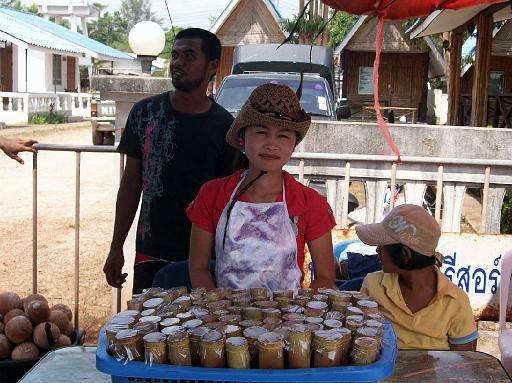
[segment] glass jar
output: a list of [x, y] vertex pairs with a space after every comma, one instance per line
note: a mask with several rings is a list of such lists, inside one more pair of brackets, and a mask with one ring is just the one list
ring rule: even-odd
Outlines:
[[167, 336], [167, 345], [168, 349], [169, 363], [173, 365], [186, 366], [192, 366], [191, 358], [190, 345], [188, 333], [184, 330], [178, 330], [171, 333]]
[[328, 307], [328, 303], [321, 301], [312, 301], [308, 302], [305, 308], [304, 313], [306, 316], [310, 316], [323, 317], [323, 316], [326, 312]]
[[270, 318], [280, 319], [281, 317], [281, 312], [279, 309], [275, 308], [265, 308], [267, 309], [262, 309], [263, 319]]
[[232, 315], [238, 315], [242, 316], [242, 306], [238, 306], [234, 305], [235, 306], [230, 306], [227, 308], [228, 312]]
[[146, 364], [150, 366], [154, 364], [163, 364], [167, 363], [168, 359], [167, 352], [166, 335], [162, 333], [158, 332], [155, 332], [147, 334], [143, 337], [144, 351], [144, 359]]
[[342, 355], [341, 343], [343, 335], [337, 331], [329, 330], [322, 330], [315, 332], [313, 340], [313, 367], [332, 367], [341, 365]]
[[224, 322], [227, 324], [235, 325], [239, 325], [238, 324], [242, 319], [241, 315], [231, 314], [227, 314], [229, 315], [226, 315], [219, 317], [219, 321]]
[[117, 359], [122, 359], [117, 353], [117, 342], [115, 338], [117, 334], [121, 331], [129, 329], [128, 325], [124, 324], [107, 323], [105, 326], [106, 339], [107, 345], [107, 351], [113, 356]]
[[267, 300], [262, 300], [264, 301], [255, 301], [253, 305], [261, 309], [278, 308], [279, 306], [279, 302]]
[[221, 332], [213, 330], [205, 334], [201, 337], [199, 349], [201, 365], [202, 367], [213, 368], [223, 368], [225, 365], [225, 336]]
[[142, 339], [138, 330], [128, 329], [127, 330], [123, 330], [117, 333], [115, 337], [116, 345], [115, 344], [116, 351], [117, 356], [118, 354], [119, 359], [134, 360], [140, 361], [143, 360], [143, 348]]
[[199, 350], [200, 342], [201, 337], [212, 330], [205, 326], [201, 326], [188, 330], [189, 336], [189, 343], [191, 356], [192, 366], [201, 366], [200, 354]]
[[302, 323], [305, 321], [306, 317], [306, 315], [299, 313], [285, 313], [287, 314], [283, 314], [281, 318], [284, 321], [289, 321], [297, 323]]
[[192, 319], [183, 323], [183, 326], [188, 329], [190, 329], [201, 326], [203, 325], [203, 321], [199, 319]]
[[217, 331], [218, 331], [224, 334], [226, 338], [235, 337], [241, 337], [242, 335], [242, 329], [240, 326], [236, 325], [225, 324], [225, 325], [218, 328]]
[[145, 301], [142, 306], [143, 308], [143, 310], [154, 309], [155, 309], [159, 306], [164, 303], [164, 299], [162, 298], [152, 298]]
[[259, 336], [257, 340], [258, 351], [259, 369], [284, 369], [284, 339], [281, 334], [274, 332], [268, 332]]
[[338, 320], [341, 322], [343, 322], [345, 318], [345, 317], [341, 312], [337, 311], [328, 311], [324, 316], [326, 320], [329, 319], [333, 319]]
[[349, 301], [333, 301], [331, 305], [331, 309], [335, 311], [341, 312], [342, 314], [347, 315], [347, 308], [349, 307], [353, 307], [351, 302]]
[[374, 301], [370, 300], [359, 300], [356, 305], [356, 307], [357, 307], [363, 311], [365, 317], [366, 317], [370, 314], [377, 313], [379, 312], [378, 308], [378, 304]]
[[342, 322], [336, 319], [325, 319], [322, 323], [327, 330], [331, 329], [335, 329], [340, 328], [343, 326]]
[[345, 320], [345, 327], [352, 331], [353, 334], [355, 334], [355, 331], [360, 327], [364, 326], [364, 317], [360, 315], [350, 315], [352, 316], [347, 316]]
[[161, 320], [159, 323], [160, 330], [166, 327], [174, 326], [179, 325], [180, 321], [178, 318], [172, 317], [170, 318], [166, 318]]
[[273, 291], [273, 295], [274, 299], [281, 297], [287, 297], [285, 298], [293, 299], [294, 295], [294, 291], [292, 290], [275, 290], [277, 291]]
[[159, 325], [153, 322], [137, 322], [133, 327], [133, 329], [138, 331], [142, 338], [143, 337], [149, 333], [158, 332], [159, 330]]
[[306, 305], [310, 300], [310, 298], [300, 295], [298, 295], [293, 299], [292, 304], [302, 307], [305, 307]]
[[250, 368], [250, 356], [248, 342], [246, 338], [242, 337], [230, 337], [225, 342], [227, 365], [229, 368], [244, 369]]
[[244, 307], [243, 310], [243, 319], [246, 320], [262, 320], [263, 318], [263, 314], [261, 309], [256, 307]]
[[352, 337], [352, 331], [344, 327], [341, 327], [334, 330], [342, 335], [342, 338], [340, 343], [341, 353], [341, 365], [349, 365], [350, 360], [349, 360]]
[[313, 297], [314, 293], [314, 289], [310, 288], [302, 288], [298, 290], [298, 295], [304, 296], [310, 299]]
[[282, 321], [281, 319], [272, 317], [268, 317], [263, 320], [263, 328], [264, 326], [267, 330], [272, 331], [281, 325]]
[[308, 327], [302, 324], [297, 324], [289, 327], [286, 341], [288, 353], [287, 352], [288, 368], [311, 368], [311, 333], [308, 328]]
[[256, 301], [261, 300], [269, 300], [270, 298], [270, 293], [268, 289], [264, 287], [252, 287], [254, 288], [250, 288], [250, 295], [252, 299]]
[[243, 336], [248, 339], [249, 346], [249, 350], [251, 357], [251, 368], [258, 368], [258, 350], [257, 341], [259, 336], [263, 334], [268, 332], [268, 330], [261, 326], [253, 326], [247, 328], [243, 330]]
[[373, 363], [377, 360], [379, 350], [379, 346], [377, 340], [373, 338], [367, 337], [360, 337], [354, 340], [353, 348], [351, 354], [351, 361], [353, 365], [358, 366], [367, 365]]

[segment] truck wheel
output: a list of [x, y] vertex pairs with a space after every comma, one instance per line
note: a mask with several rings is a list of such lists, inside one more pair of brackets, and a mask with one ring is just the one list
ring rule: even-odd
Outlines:
[[93, 128], [92, 133], [92, 141], [93, 145], [102, 145], [104, 140], [104, 133]]
[[112, 132], [104, 132], [103, 140], [103, 144], [106, 145], [114, 145], [114, 133]]

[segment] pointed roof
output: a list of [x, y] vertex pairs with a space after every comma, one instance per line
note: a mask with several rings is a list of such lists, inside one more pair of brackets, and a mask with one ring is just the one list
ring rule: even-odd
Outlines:
[[0, 7], [0, 38], [20, 46], [33, 46], [47, 49], [52, 51], [61, 52], [65, 52], [77, 55], [83, 54], [91, 57], [109, 60], [132, 59], [129, 55], [83, 35], [72, 31], [64, 27], [50, 21], [44, 19], [34, 14], [5, 7]]
[[[384, 23], [383, 34], [384, 34], [382, 52], [405, 52], [414, 53], [429, 52], [429, 77], [437, 77], [444, 75], [444, 59], [433, 43], [430, 38], [426, 38], [419, 44], [413, 42], [408, 36], [402, 24], [402, 21], [387, 21]], [[363, 15], [357, 21], [351, 29], [347, 33], [344, 38], [334, 51], [334, 55], [340, 55], [344, 49], [355, 51], [375, 51], [375, 39], [377, 22], [377, 18]]]
[[[231, 0], [219, 17], [216, 20], [214, 24], [209, 30], [213, 33], [217, 33], [237, 7], [243, 0]], [[266, 7], [272, 15], [277, 24], [282, 19], [282, 15], [272, 0], [251, 0], [254, 1], [261, 1]]]

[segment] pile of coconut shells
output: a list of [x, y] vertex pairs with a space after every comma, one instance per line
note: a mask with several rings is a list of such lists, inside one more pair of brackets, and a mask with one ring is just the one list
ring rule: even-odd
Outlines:
[[33, 294], [23, 298], [13, 292], [0, 292], [0, 360], [10, 359], [15, 360], [25, 360], [39, 357], [49, 350], [68, 346], [72, 344], [70, 337], [74, 334], [74, 329], [71, 323], [72, 317], [72, 312], [69, 307], [61, 303], [50, 306], [46, 298], [39, 294]]

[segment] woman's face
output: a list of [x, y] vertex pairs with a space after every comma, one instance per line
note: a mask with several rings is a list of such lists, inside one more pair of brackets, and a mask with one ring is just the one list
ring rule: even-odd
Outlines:
[[294, 149], [296, 141], [296, 135], [295, 131], [281, 128], [277, 128], [273, 126], [250, 126], [245, 130], [244, 141], [244, 145], [245, 152], [251, 166], [268, 172], [281, 170], [284, 165], [289, 161]]

